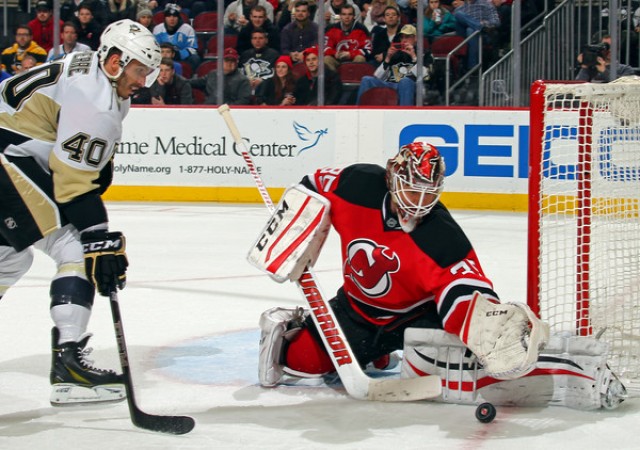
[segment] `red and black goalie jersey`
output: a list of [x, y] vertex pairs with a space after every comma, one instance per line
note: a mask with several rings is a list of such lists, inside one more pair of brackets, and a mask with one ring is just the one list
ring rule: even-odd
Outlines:
[[385, 181], [385, 170], [380, 166], [369, 164], [355, 164], [343, 169], [321, 169], [303, 179], [302, 183], [326, 197], [331, 203], [331, 218], [333, 226], [341, 238], [344, 290], [353, 308], [369, 321], [380, 325], [394, 320], [427, 302], [435, 301], [444, 330], [459, 335], [473, 292], [477, 290], [498, 301], [491, 282], [484, 274], [473, 247], [464, 233], [443, 204], [438, 203], [412, 233], [406, 233], [400, 228], [397, 217], [390, 210], [391, 197]]

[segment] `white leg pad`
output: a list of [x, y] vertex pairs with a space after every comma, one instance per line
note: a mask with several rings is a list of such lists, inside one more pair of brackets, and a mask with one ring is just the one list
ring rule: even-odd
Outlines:
[[549, 326], [536, 317], [527, 305], [514, 303], [498, 304], [490, 302], [480, 293], [476, 291], [472, 300], [460, 334], [461, 339], [480, 361], [487, 374], [500, 379], [514, 379], [522, 376], [533, 370], [539, 351], [549, 339]]
[[291, 339], [299, 332], [301, 325], [307, 313], [303, 308], [284, 308], [276, 307], [263, 312], [260, 318], [259, 324], [261, 331], [261, 335], [259, 349], [259, 381], [262, 386], [267, 387], [273, 387], [281, 380], [284, 374], [284, 366], [281, 361], [283, 350], [287, 340]]
[[443, 381], [442, 395], [434, 400], [448, 403], [475, 404], [490, 402], [496, 405], [540, 406], [555, 405], [585, 410], [604, 408], [613, 409], [626, 398], [626, 390], [606, 365], [607, 344], [593, 338], [585, 337], [554, 335], [540, 356], [533, 370], [525, 376], [514, 380], [500, 380], [487, 374], [474, 356], [457, 337], [440, 330], [408, 328], [405, 333], [404, 357], [400, 376], [411, 377], [430, 375], [439, 375]]

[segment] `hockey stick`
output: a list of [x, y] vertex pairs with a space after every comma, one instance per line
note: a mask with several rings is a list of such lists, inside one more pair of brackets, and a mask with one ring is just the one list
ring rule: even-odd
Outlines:
[[164, 416], [147, 414], [138, 408], [135, 399], [131, 372], [128, 360], [128, 354], [124, 334], [117, 293], [115, 291], [110, 293], [110, 303], [122, 371], [122, 377], [126, 392], [128, 405], [132, 422], [137, 427], [153, 431], [179, 435], [188, 433], [194, 428], [195, 422], [193, 418], [185, 416]]
[[[411, 401], [437, 397], [441, 392], [441, 379], [436, 376], [431, 376], [408, 379], [373, 379], [367, 376], [360, 366], [340, 326], [330, 305], [322, 293], [314, 275], [308, 267], [296, 283], [310, 307], [312, 319], [318, 330], [324, 345], [348, 394], [357, 399], [364, 400], [391, 401]], [[275, 207], [250, 155], [232, 116], [228, 105], [224, 104], [218, 108], [218, 112], [223, 118], [240, 152], [246, 163], [264, 202], [270, 212], [274, 212]]]

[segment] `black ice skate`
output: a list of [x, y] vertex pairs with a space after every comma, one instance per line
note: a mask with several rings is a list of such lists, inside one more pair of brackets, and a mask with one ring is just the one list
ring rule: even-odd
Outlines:
[[93, 350], [86, 347], [91, 334], [86, 334], [81, 337], [78, 342], [69, 342], [58, 345], [59, 331], [55, 326], [52, 330], [52, 365], [50, 375], [50, 381], [52, 385], [52, 392], [50, 401], [53, 406], [63, 406], [77, 404], [89, 404], [119, 402], [126, 398], [125, 389], [120, 375], [113, 371], [95, 368], [89, 360], [84, 358]]

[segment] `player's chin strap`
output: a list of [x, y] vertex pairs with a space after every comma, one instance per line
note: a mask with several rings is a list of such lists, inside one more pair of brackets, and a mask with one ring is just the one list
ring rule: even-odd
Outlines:
[[459, 336], [465, 344], [477, 357], [487, 374], [495, 378], [507, 380], [518, 378], [530, 372], [534, 367], [537, 360], [539, 351], [545, 346], [549, 339], [549, 326], [537, 318], [527, 305], [512, 303], [503, 304], [491, 302], [480, 293], [476, 291], [470, 304], [462, 329]]

